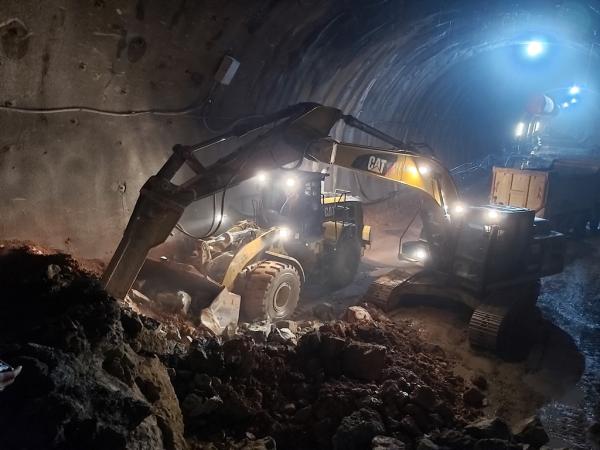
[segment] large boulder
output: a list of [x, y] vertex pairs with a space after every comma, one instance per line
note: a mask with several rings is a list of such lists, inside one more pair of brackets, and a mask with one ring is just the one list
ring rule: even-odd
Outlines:
[[344, 349], [342, 361], [342, 369], [344, 374], [360, 379], [369, 380], [377, 380], [381, 379], [383, 368], [384, 370], [386, 359], [386, 348], [381, 345], [353, 342]]
[[464, 432], [478, 439], [492, 439], [511, 440], [512, 436], [510, 429], [506, 422], [499, 418], [493, 418], [491, 419], [485, 418], [467, 425]]
[[332, 442], [335, 450], [362, 450], [369, 447], [374, 437], [385, 433], [385, 428], [383, 424], [382, 419], [378, 412], [370, 409], [363, 408], [342, 419], [341, 423], [334, 434]]
[[540, 447], [549, 442], [549, 437], [544, 429], [539, 417], [531, 417], [524, 420], [515, 427], [515, 437], [517, 441], [526, 444], [528, 444], [534, 447]]

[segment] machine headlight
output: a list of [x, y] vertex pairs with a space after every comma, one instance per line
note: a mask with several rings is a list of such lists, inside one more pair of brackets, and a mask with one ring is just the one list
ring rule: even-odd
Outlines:
[[516, 127], [515, 130], [515, 136], [517, 137], [521, 137], [523, 134], [525, 130], [525, 123], [523, 122], [519, 122]]
[[452, 209], [452, 213], [455, 215], [460, 216], [464, 214], [466, 210], [465, 206], [461, 203], [457, 203]]
[[421, 248], [416, 248], [412, 254], [412, 257], [417, 260], [421, 261], [425, 261], [427, 259], [428, 255], [427, 251], [425, 249]]
[[422, 164], [418, 166], [418, 170], [421, 175], [425, 175], [429, 174], [430, 170], [430, 167], [424, 164]]
[[283, 240], [283, 241], [287, 240], [292, 236], [292, 232], [290, 228], [286, 227], [281, 227], [279, 230], [278, 235], [279, 239]]
[[498, 212], [498, 211], [491, 209], [493, 210], [488, 210], [486, 217], [491, 223], [496, 223], [500, 219], [500, 215]]
[[285, 178], [284, 183], [287, 188], [294, 188], [297, 184], [297, 180], [295, 177], [291, 176]]
[[263, 185], [268, 181], [269, 177], [267, 173], [265, 172], [259, 172], [256, 176], [257, 181], [262, 185]]

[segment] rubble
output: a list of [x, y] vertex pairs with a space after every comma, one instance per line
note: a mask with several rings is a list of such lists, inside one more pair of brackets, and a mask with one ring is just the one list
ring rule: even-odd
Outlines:
[[0, 404], [0, 422], [4, 425], [0, 437], [0, 449], [67, 448], [157, 448], [185, 448], [182, 414], [165, 366], [153, 355], [144, 352], [136, 353], [128, 342], [130, 334], [141, 331], [126, 318], [128, 333], [121, 323], [122, 309], [100, 287], [96, 279], [81, 269], [75, 261], [66, 255], [48, 253], [43, 249], [32, 247], [16, 248], [6, 245], [0, 252], [0, 284], [2, 291], [0, 306], [0, 353], [12, 365], [22, 366], [22, 372], [12, 385], [3, 392]]
[[365, 308], [358, 306], [351, 306], [347, 308], [344, 318], [348, 323], [367, 322], [372, 322], [373, 320], [369, 312]]
[[198, 333], [179, 316], [152, 318], [139, 314], [130, 303], [120, 304], [103, 293], [96, 279], [68, 256], [27, 247], [18, 249], [9, 247], [0, 251], [0, 285], [4, 291], [0, 303], [0, 358], [24, 368], [18, 379], [1, 394], [0, 419], [6, 430], [0, 434], [0, 449], [66, 448], [271, 449], [353, 449], [428, 449], [523, 448], [530, 443], [527, 426], [514, 437], [505, 423], [498, 419], [482, 419], [481, 411], [462, 399], [471, 388], [453, 374], [442, 350], [433, 351], [406, 326], [391, 321], [375, 309], [365, 308], [372, 320], [299, 323], [287, 321], [226, 327], [226, 337]]

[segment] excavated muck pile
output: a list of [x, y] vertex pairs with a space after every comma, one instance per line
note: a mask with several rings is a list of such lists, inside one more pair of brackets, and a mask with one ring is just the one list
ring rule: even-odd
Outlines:
[[473, 390], [467, 381], [455, 376], [441, 349], [421, 341], [408, 326], [393, 323], [373, 309], [370, 317], [351, 323], [333, 320], [320, 326], [313, 323], [287, 323], [284, 330], [241, 327], [224, 338], [189, 336], [189, 328], [148, 318], [115, 301], [102, 290], [96, 277], [67, 255], [51, 252], [29, 245], [4, 244], [0, 249], [0, 358], [24, 369], [13, 384], [0, 393], [0, 448], [5, 449], [263, 449], [437, 449], [505, 449], [536, 448], [544, 443], [543, 429], [532, 423], [515, 436], [500, 419], [484, 419], [464, 394]]

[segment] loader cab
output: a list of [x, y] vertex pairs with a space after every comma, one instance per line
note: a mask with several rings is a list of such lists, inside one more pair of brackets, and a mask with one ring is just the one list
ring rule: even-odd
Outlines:
[[322, 173], [297, 170], [289, 171], [281, 171], [271, 172], [268, 177], [262, 185], [260, 191], [260, 197], [256, 210], [256, 220], [261, 227], [286, 226], [290, 228], [296, 236], [305, 238], [321, 236], [322, 232], [322, 226], [324, 218], [321, 202], [322, 196], [321, 192], [322, 182], [327, 175]]

